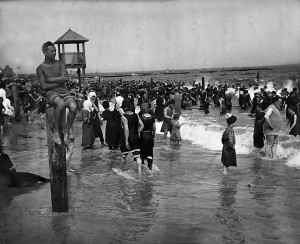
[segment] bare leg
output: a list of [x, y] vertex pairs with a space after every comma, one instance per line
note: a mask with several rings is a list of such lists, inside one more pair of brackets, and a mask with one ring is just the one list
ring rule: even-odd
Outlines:
[[62, 121], [62, 115], [64, 111], [65, 107], [63, 99], [57, 98], [53, 101], [55, 102], [54, 106], [55, 110], [54, 112], [55, 120], [55, 126], [53, 134], [53, 139], [56, 144], [61, 145], [61, 140], [59, 134], [59, 128]]
[[225, 166], [223, 166], [223, 174], [226, 175], [227, 175], [227, 167]]
[[30, 110], [28, 114], [31, 122], [33, 121], [33, 119], [32, 110], [31, 112]]
[[126, 163], [126, 156], [122, 156], [121, 161], [121, 165], [120, 170], [122, 171], [124, 166]]
[[64, 136], [65, 143], [66, 142], [69, 140], [67, 139], [72, 139], [76, 138], [74, 136], [73, 130], [70, 131], [71, 128], [76, 117], [77, 109], [77, 105], [75, 101], [74, 100], [70, 100], [66, 105], [66, 106], [68, 109], [67, 119], [65, 131]]
[[277, 153], [277, 145], [279, 144], [273, 144], [271, 147], [271, 155], [273, 159], [276, 159]]
[[31, 123], [30, 110], [28, 110], [26, 114], [27, 119], [28, 123]]
[[166, 138], [168, 131], [164, 131], [163, 139], [166, 140]]
[[3, 133], [3, 126], [0, 126], [0, 129], [2, 135]]
[[74, 151], [74, 141], [72, 141], [67, 145], [66, 158], [66, 163], [68, 167], [68, 164]]
[[140, 157], [137, 157], [136, 160], [138, 168], [139, 173], [141, 176], [142, 172], [142, 162]]
[[265, 147], [265, 155], [267, 158], [271, 158], [270, 151], [270, 145], [267, 144]]

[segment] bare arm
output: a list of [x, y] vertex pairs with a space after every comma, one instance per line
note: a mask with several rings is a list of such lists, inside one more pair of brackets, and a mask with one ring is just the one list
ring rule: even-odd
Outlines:
[[36, 103], [40, 98], [39, 96], [37, 99], [33, 99], [35, 98], [31, 95], [33, 94], [29, 94], [29, 95]]
[[129, 133], [128, 122], [126, 118], [123, 116], [120, 118], [122, 119], [122, 123], [124, 128], [124, 133], [125, 137], [126, 147], [129, 148], [129, 141], [128, 143]]
[[129, 135], [128, 122], [126, 118], [123, 116], [122, 115], [121, 120], [124, 130], [124, 133], [126, 146], [128, 149], [129, 147], [128, 139]]
[[119, 112], [122, 117], [125, 113], [121, 107], [119, 107], [119, 106], [116, 102], [115, 108], [116, 106], [117, 111]]
[[36, 71], [39, 81], [40, 85], [43, 90], [47, 91], [51, 90], [55, 88], [60, 84], [56, 83], [48, 84], [46, 82], [46, 78], [43, 70], [40, 66], [36, 69]]
[[64, 64], [61, 61], [60, 63], [61, 75], [59, 77], [47, 78], [46, 78], [45, 82], [48, 83], [64, 83], [69, 81], [69, 76]]
[[154, 137], [155, 137], [156, 129], [156, 125], [155, 120], [152, 127], [153, 132], [152, 130], [153, 136]]
[[297, 120], [297, 116], [298, 115], [294, 114], [294, 121], [290, 128], [290, 130], [292, 130], [296, 124]]
[[139, 116], [137, 116], [139, 121], [138, 123], [139, 123], [138, 133], [139, 133], [143, 130], [144, 126], [142, 121], [141, 120]]
[[168, 116], [167, 113], [167, 106], [164, 110], [164, 116], [165, 118], [169, 118], [172, 119], [172, 117]]

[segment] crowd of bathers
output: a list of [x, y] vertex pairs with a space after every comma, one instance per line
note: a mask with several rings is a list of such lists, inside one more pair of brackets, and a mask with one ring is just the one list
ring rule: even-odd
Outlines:
[[[250, 114], [254, 115], [257, 108], [266, 109], [271, 103], [273, 97], [278, 93], [275, 91], [267, 91], [267, 87], [261, 88], [254, 84], [243, 85], [239, 83], [230, 85], [226, 84], [214, 85], [207, 84], [205, 89], [201, 83], [192, 82], [186, 86], [184, 81], [166, 80], [161, 81], [136, 80], [123, 81], [122, 79], [106, 79], [99, 80], [94, 79], [82, 86], [72, 80], [68, 84], [69, 91], [75, 98], [78, 104], [79, 111], [81, 109], [84, 101], [90, 91], [94, 91], [100, 101], [111, 101], [116, 95], [116, 90], [122, 97], [136, 100], [136, 105], [140, 106], [143, 103], [149, 103], [154, 112], [157, 106], [167, 106], [168, 102], [173, 99], [175, 94], [181, 94], [180, 104], [180, 108], [188, 110], [196, 107], [208, 114], [210, 107], [220, 107], [220, 113], [224, 114], [232, 109], [233, 90], [239, 93], [238, 100], [240, 108], [245, 110], [250, 109]], [[26, 121], [30, 123], [33, 119], [32, 113], [36, 108], [41, 117], [45, 117], [45, 105], [46, 107], [45, 93], [41, 90], [37, 81], [8, 79], [0, 82], [0, 97], [5, 108], [3, 115], [4, 119], [4, 124], [8, 124], [12, 122], [21, 120], [21, 111], [22, 109]], [[280, 94], [282, 101], [282, 108], [290, 107], [295, 108], [299, 102], [297, 87], [290, 92], [285, 87]], [[156, 119], [162, 121], [162, 113], [159, 109], [160, 114], [156, 113]], [[249, 89], [254, 90], [254, 97], [250, 98]], [[16, 104], [22, 108], [16, 111]], [[17, 91], [17, 96], [13, 94], [13, 90]]]
[[[140, 81], [133, 80], [129, 81], [105, 79], [87, 82], [82, 86], [76, 82], [68, 82], [68, 89], [76, 102], [82, 123], [82, 147], [92, 149], [95, 138], [99, 137], [102, 144], [106, 142], [111, 150], [120, 148], [125, 161], [129, 151], [138, 151], [135, 156], [137, 161], [141, 161], [140, 166], [147, 160], [149, 169], [152, 169], [153, 151], [155, 131], [155, 121], [163, 121], [161, 132], [164, 132], [164, 139], [169, 131], [171, 134], [170, 139], [176, 137], [173, 141], [180, 142], [181, 138], [179, 127], [184, 124], [179, 124], [178, 119], [183, 109], [197, 108], [207, 114], [210, 108], [220, 107], [220, 114], [225, 114], [232, 111], [232, 99], [238, 93], [238, 104], [241, 110], [249, 110], [249, 115], [255, 116], [254, 133], [254, 147], [263, 148], [265, 136], [262, 129], [264, 122], [264, 114], [268, 108], [278, 97], [277, 91], [268, 91], [266, 86], [261, 88], [256, 84], [243, 85], [239, 84], [230, 85], [226, 84], [216, 86], [208, 84], [204, 88], [204, 84], [192, 82], [187, 87], [184, 82], [168, 81]], [[42, 119], [45, 115], [46, 103], [45, 94], [40, 88], [38, 83], [22, 80], [9, 80], [0, 83], [1, 114], [0, 119], [1, 132], [3, 133], [3, 125], [22, 120], [22, 109], [25, 120], [30, 123], [33, 119], [33, 112], [36, 108]], [[289, 92], [285, 87], [280, 94], [280, 108], [286, 110], [286, 118], [299, 112], [299, 98], [297, 88]], [[101, 120], [106, 120], [105, 139], [102, 133]], [[125, 126], [130, 130], [128, 142], [123, 135]], [[300, 132], [295, 128], [289, 132], [296, 137]], [[136, 105], [142, 108], [138, 116], [134, 113]], [[136, 142], [131, 134], [133, 130], [137, 131]], [[178, 128], [177, 133], [171, 131], [175, 124]], [[254, 92], [253, 99], [249, 93], [249, 89]], [[112, 112], [110, 107], [111, 103], [114, 107]], [[143, 124], [141, 131], [139, 124]], [[113, 135], [118, 130], [119, 134]], [[295, 123], [291, 119], [290, 124]]]

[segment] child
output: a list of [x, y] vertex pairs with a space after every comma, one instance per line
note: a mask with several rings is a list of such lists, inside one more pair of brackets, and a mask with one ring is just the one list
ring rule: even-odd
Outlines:
[[4, 116], [5, 124], [12, 124], [10, 123], [10, 119], [14, 114], [14, 109], [11, 105], [11, 103], [9, 99], [7, 98], [6, 97], [3, 101], [3, 103], [2, 103], [5, 108]]
[[170, 140], [177, 143], [178, 145], [181, 140], [181, 138], [180, 127], [186, 123], [181, 123], [180, 125], [179, 120], [180, 115], [176, 113], [173, 116], [172, 122], [173, 128], [171, 133]]
[[223, 133], [222, 138], [221, 140], [223, 145], [221, 161], [222, 162], [224, 167], [222, 168], [224, 169], [223, 174], [226, 175], [227, 173], [227, 168], [230, 166], [237, 166], [236, 154], [235, 147], [235, 136], [233, 128], [237, 119], [236, 117], [232, 115], [227, 113], [226, 115], [227, 123], [228, 125]]

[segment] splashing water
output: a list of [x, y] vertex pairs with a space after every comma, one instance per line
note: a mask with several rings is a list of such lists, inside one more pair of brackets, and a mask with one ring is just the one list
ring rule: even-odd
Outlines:
[[[180, 117], [180, 123], [187, 123], [181, 127], [181, 132], [182, 140], [188, 141], [205, 149], [213, 151], [221, 151], [223, 146], [221, 141], [222, 135], [225, 129], [225, 125], [221, 125], [213, 118], [209, 117], [197, 118], [193, 117], [188, 114], [186, 114]], [[283, 131], [279, 136], [280, 140], [277, 151], [277, 157], [283, 159], [288, 159], [289, 165], [297, 165], [300, 169], [300, 163], [295, 163], [299, 161], [300, 155], [299, 151], [300, 147], [300, 143], [299, 139], [293, 137], [285, 134]], [[239, 155], [250, 155], [258, 151], [253, 144], [253, 137], [254, 127], [241, 125], [234, 128], [235, 132], [236, 142], [236, 153]], [[163, 122], [158, 122], [156, 125], [156, 133], [161, 134], [160, 129]]]
[[[281, 95], [280, 94], [284, 87], [285, 89], [286, 87], [288, 92], [292, 91], [294, 87], [293, 85], [293, 81], [288, 79], [288, 81], [287, 79], [283, 85], [283, 88], [276, 90], [274, 86], [274, 85], [273, 81], [269, 81], [266, 85], [266, 86], [267, 88], [264, 90], [268, 91], [273, 92], [271, 91], [276, 91], [277, 95]], [[254, 93], [259, 92], [262, 87], [263, 89], [265, 85], [263, 84], [260, 84], [256, 90], [254, 87], [249, 88], [248, 91], [249, 94], [252, 100], [254, 97]], [[238, 93], [237, 96], [238, 98]]]
[[300, 152], [298, 151], [295, 155], [291, 156], [287, 161], [286, 165], [290, 167], [294, 167], [298, 169], [300, 169]]
[[[224, 127], [214, 122], [205, 121], [195, 121], [188, 117], [181, 116], [180, 123], [187, 123], [181, 127], [181, 132], [182, 140], [187, 140], [194, 144], [199, 145], [204, 148], [214, 151], [218, 151], [222, 150], [222, 144], [221, 140], [223, 132], [225, 129]], [[238, 154], [247, 155], [252, 153], [255, 149], [253, 145], [253, 128], [236, 127], [236, 150]], [[156, 133], [163, 134], [160, 130], [162, 122], [158, 122], [156, 125]]]

